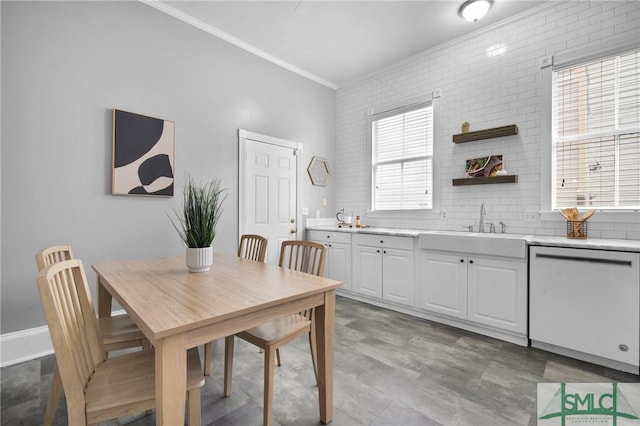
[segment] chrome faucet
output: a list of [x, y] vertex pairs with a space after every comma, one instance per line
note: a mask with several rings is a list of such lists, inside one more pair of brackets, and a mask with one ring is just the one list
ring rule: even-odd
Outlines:
[[487, 213], [487, 211], [485, 203], [482, 203], [480, 209], [480, 218], [478, 232], [482, 233], [485, 232], [484, 225], [484, 218]]

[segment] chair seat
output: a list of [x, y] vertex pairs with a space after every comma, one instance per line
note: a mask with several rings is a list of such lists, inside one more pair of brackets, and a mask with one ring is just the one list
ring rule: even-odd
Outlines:
[[133, 345], [126, 342], [141, 342], [145, 337], [144, 335], [128, 315], [124, 314], [115, 316], [99, 318], [98, 324], [103, 343], [107, 351], [139, 346], [142, 344]]
[[311, 321], [302, 315], [298, 314], [292, 314], [257, 326], [236, 334], [239, 337], [261, 347], [267, 345], [272, 345], [286, 337], [294, 338], [309, 331], [311, 325]]
[[[145, 411], [155, 407], [155, 355], [153, 351], [143, 351], [110, 358], [98, 366], [85, 391], [87, 419], [89, 424], [112, 418], [115, 412]], [[195, 348], [187, 351], [187, 391], [199, 388], [204, 385], [204, 378], [198, 352]]]

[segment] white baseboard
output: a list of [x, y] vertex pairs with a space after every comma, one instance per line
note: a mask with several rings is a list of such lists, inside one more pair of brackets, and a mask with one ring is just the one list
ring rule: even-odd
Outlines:
[[[53, 353], [53, 348], [47, 326], [33, 328], [0, 335], [0, 367], [5, 367], [49, 355]], [[123, 309], [112, 313], [115, 315], [125, 313]]]
[[49, 334], [48, 326], [42, 326], [34, 328], [0, 335], [0, 367], [5, 367], [54, 353]]

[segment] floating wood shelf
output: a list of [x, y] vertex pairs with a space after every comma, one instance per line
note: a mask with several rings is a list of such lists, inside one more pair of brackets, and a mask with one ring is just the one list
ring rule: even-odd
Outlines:
[[514, 135], [518, 135], [518, 129], [516, 124], [506, 126], [488, 129], [458, 134], [453, 135], [453, 143], [462, 143], [474, 141], [494, 138]]
[[453, 179], [453, 186], [473, 185], [486, 184], [517, 183], [517, 175], [505, 175], [503, 176], [477, 177], [473, 178], [469, 178]]

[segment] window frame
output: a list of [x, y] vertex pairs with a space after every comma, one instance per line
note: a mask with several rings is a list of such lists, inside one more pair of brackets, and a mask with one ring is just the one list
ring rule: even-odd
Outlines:
[[[366, 200], [367, 204], [366, 217], [389, 218], [408, 218], [435, 219], [439, 218], [439, 180], [436, 171], [437, 146], [436, 142], [438, 137], [437, 124], [439, 91], [435, 91], [429, 96], [423, 96], [410, 99], [398, 103], [385, 105], [368, 110], [366, 123], [367, 127], [365, 157], [367, 180]], [[432, 199], [431, 208], [413, 209], [379, 210], [373, 210], [373, 144], [372, 123], [376, 120], [417, 109], [431, 103], [433, 118], [433, 151], [431, 155], [432, 180]]]
[[[553, 69], [564, 69], [587, 62], [596, 60], [634, 50], [640, 49], [640, 42], [630, 37], [626, 36], [618, 39], [595, 44], [585, 48], [543, 57], [539, 61], [542, 77], [542, 103], [540, 161], [540, 219], [547, 221], [566, 221], [557, 209], [552, 208], [554, 191], [552, 178], [555, 165], [553, 163], [553, 119], [552, 115], [553, 107]], [[589, 220], [596, 222], [636, 223], [640, 221], [640, 210], [628, 209], [629, 210], [619, 209], [613, 210], [579, 205], [578, 209], [582, 211], [594, 209], [598, 213]]]

